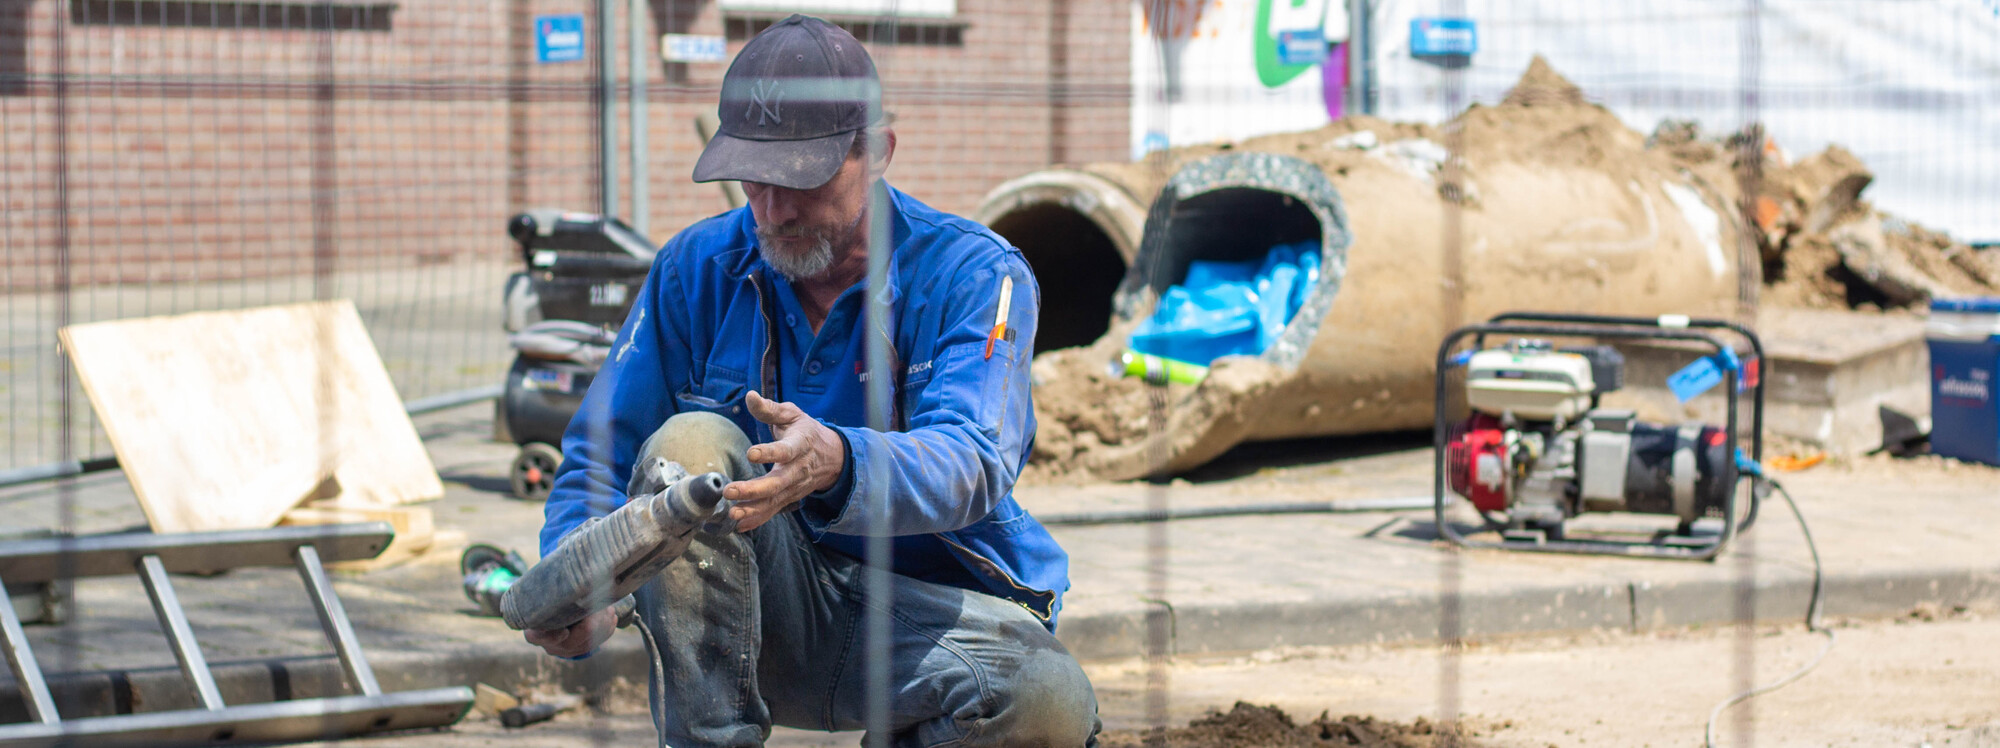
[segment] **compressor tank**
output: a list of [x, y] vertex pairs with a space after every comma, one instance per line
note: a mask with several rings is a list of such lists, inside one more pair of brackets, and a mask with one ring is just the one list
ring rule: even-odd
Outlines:
[[[1510, 103], [1470, 109], [1452, 123], [1462, 139], [1461, 162], [1450, 168], [1439, 129], [1352, 116], [1316, 131], [1154, 153], [1146, 161], [1043, 171], [1006, 183], [989, 195], [974, 216], [1022, 248], [1043, 286], [1042, 333], [1037, 337], [1036, 406], [1042, 429], [1030, 474], [1124, 479], [1184, 472], [1245, 441], [1418, 429], [1431, 424], [1435, 347], [1448, 331], [1507, 310], [1651, 316], [1665, 313], [1733, 317], [1753, 298], [1761, 276], [1754, 249], [1740, 261], [1734, 177], [1718, 166], [1701, 173], [1680, 165], [1601, 107], [1557, 98], [1510, 97]], [[1165, 425], [1150, 422], [1145, 385], [1104, 372], [1167, 287], [1182, 280], [1192, 259], [1252, 259], [1273, 243], [1315, 239], [1320, 249], [1319, 283], [1275, 343], [1260, 355], [1218, 358], [1205, 382], [1168, 391]], [[1116, 262], [1126, 265], [1109, 299], [1082, 297], [1110, 284], [1087, 273]], [[1138, 202], [1150, 204], [1136, 249], [1124, 250]]]

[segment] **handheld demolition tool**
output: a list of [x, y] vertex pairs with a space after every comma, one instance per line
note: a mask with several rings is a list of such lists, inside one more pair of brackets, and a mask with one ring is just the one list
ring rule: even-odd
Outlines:
[[510, 585], [500, 600], [500, 615], [511, 629], [563, 629], [628, 596], [684, 553], [698, 532], [717, 533], [732, 531], [721, 492], [727, 481], [720, 473], [689, 475], [677, 464], [658, 458], [637, 468], [643, 475], [627, 503], [604, 517], [589, 520], [565, 538], [560, 546]]
[[[1754, 471], [1762, 450], [1762, 380], [1742, 376], [1745, 366], [1729, 346], [1704, 330], [1730, 330], [1748, 341], [1755, 362], [1762, 359], [1761, 343], [1751, 331], [1728, 322], [1681, 317], [1641, 318], [1515, 313], [1452, 332], [1441, 346], [1437, 365], [1436, 468], [1436, 516], [1441, 533], [1459, 545], [1547, 551], [1710, 559], [1755, 518], [1759, 492], [1750, 492], [1748, 514], [1738, 519], [1739, 478]], [[1600, 408], [1602, 396], [1623, 386], [1624, 359], [1609, 345], [1557, 347], [1548, 338], [1609, 340], [1660, 339], [1706, 343], [1714, 352], [1676, 376], [1674, 386], [1698, 391], [1724, 382], [1728, 422], [1720, 427], [1699, 423], [1670, 425], [1639, 422], [1633, 411]], [[1674, 516], [1678, 524], [1645, 540], [1566, 535], [1565, 522], [1592, 511]], [[1469, 501], [1501, 541], [1471, 541], [1446, 521], [1447, 489]], [[1755, 392], [1748, 456], [1738, 446], [1738, 381]], [[1469, 417], [1449, 423], [1447, 373], [1462, 369]], [[1696, 521], [1721, 520], [1721, 533], [1696, 531]], [[1456, 351], [1460, 339], [1476, 335], [1471, 351]], [[1503, 346], [1484, 347], [1488, 335], [1508, 338]]]

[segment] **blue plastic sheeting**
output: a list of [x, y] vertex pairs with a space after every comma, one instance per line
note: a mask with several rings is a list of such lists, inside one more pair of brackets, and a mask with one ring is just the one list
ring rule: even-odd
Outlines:
[[1164, 292], [1154, 315], [1140, 324], [1131, 335], [1130, 347], [1137, 352], [1203, 365], [1226, 355], [1260, 355], [1276, 340], [1319, 280], [1320, 242], [1308, 241], [1273, 246], [1264, 259], [1232, 262], [1196, 260], [1190, 263], [1185, 280]]

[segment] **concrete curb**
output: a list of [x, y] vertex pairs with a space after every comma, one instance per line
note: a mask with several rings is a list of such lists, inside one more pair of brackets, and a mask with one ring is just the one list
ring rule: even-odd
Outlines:
[[[1088, 660], [1144, 656], [1148, 625], [1166, 625], [1171, 653], [1192, 655], [1241, 652], [1280, 646], [1333, 646], [1439, 640], [1441, 631], [1453, 622], [1460, 637], [1473, 639], [1616, 628], [1638, 632], [1687, 626], [1738, 622], [1746, 617], [1763, 622], [1803, 621], [1811, 594], [1810, 574], [1788, 574], [1783, 577], [1754, 579], [1749, 587], [1732, 578], [1671, 583], [1639, 582], [1468, 591], [1453, 599], [1433, 594], [1403, 594], [1361, 598], [1346, 597], [1228, 606], [1187, 605], [1065, 619], [1059, 636], [1077, 657]], [[1928, 603], [1943, 609], [2000, 604], [2000, 569], [1905, 569], [1828, 576], [1825, 582], [1824, 615], [1863, 618], [1896, 617]]]
[[[1065, 618], [1059, 636], [1079, 659], [1098, 660], [1144, 656], [1149, 624], [1166, 626], [1171, 655], [1236, 653], [1282, 646], [1334, 646], [1433, 641], [1454, 621], [1461, 637], [1472, 639], [1606, 629], [1640, 632], [1688, 626], [1733, 623], [1748, 615], [1761, 622], [1803, 621], [1812, 589], [1809, 574], [1789, 573], [1742, 583], [1731, 577], [1672, 583], [1639, 582], [1481, 590], [1447, 598], [1433, 594], [1401, 594], [1229, 605], [1187, 605]], [[512, 690], [552, 683], [570, 691], [592, 690], [621, 677], [634, 684], [646, 683], [649, 656], [639, 636], [628, 630], [613, 638], [600, 653], [584, 661], [566, 662], [545, 656], [525, 644], [418, 652], [376, 652], [368, 658], [383, 689], [390, 692], [481, 683]], [[1900, 617], [1928, 603], [1940, 609], [2000, 605], [2000, 569], [1892, 569], [1827, 577], [1825, 614], [1861, 618]], [[193, 707], [178, 668], [160, 667], [53, 677], [50, 684], [65, 717]], [[214, 673], [225, 703], [240, 703], [339, 695], [346, 691], [337, 659], [327, 656], [213, 663]], [[13, 684], [0, 685], [0, 722], [27, 719]]]

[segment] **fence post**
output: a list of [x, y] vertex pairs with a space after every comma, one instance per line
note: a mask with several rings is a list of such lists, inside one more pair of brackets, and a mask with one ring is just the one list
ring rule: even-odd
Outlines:
[[600, 213], [607, 217], [615, 217], [618, 200], [617, 191], [616, 156], [617, 141], [615, 124], [616, 106], [616, 75], [614, 65], [613, 5], [609, 0], [595, 0], [597, 17], [599, 128]]
[[1349, 26], [1347, 48], [1348, 61], [1347, 68], [1351, 77], [1348, 88], [1350, 103], [1349, 112], [1374, 115], [1376, 107], [1375, 77], [1372, 60], [1372, 27], [1370, 15], [1371, 0], [1348, 0]]
[[649, 231], [648, 135], [647, 82], [646, 37], [642, 20], [646, 0], [628, 0], [629, 125], [630, 129], [631, 205], [628, 223], [641, 235], [651, 239]]

